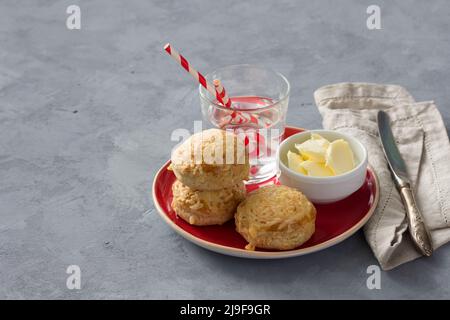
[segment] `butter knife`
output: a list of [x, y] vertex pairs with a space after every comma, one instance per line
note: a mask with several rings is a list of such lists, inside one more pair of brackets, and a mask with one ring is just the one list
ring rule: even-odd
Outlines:
[[383, 149], [396, 186], [400, 194], [401, 198], [406, 210], [409, 230], [411, 237], [416, 246], [421, 253], [426, 256], [431, 256], [433, 252], [431, 237], [423, 221], [422, 215], [416, 203], [412, 186], [408, 176], [405, 163], [398, 149], [391, 129], [389, 115], [383, 111], [378, 111], [377, 118], [379, 134]]

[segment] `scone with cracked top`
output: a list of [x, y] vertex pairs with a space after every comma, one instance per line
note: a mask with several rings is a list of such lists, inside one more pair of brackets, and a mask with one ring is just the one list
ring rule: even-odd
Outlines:
[[230, 188], [248, 179], [250, 166], [249, 163], [248, 151], [245, 147], [242, 139], [238, 139], [238, 136], [232, 132], [218, 129], [210, 129], [195, 134], [190, 137], [174, 150], [171, 157], [172, 162], [171, 167], [176, 177], [185, 185], [195, 190], [220, 190], [224, 188]]
[[245, 200], [239, 204], [235, 217], [236, 229], [248, 242], [246, 249], [253, 250], [257, 247], [267, 249], [288, 250], [293, 249], [301, 245], [309, 239], [315, 233], [315, 226], [316, 210], [312, 203], [298, 190], [286, 186], [278, 185], [274, 185], [261, 188], [249, 194]]

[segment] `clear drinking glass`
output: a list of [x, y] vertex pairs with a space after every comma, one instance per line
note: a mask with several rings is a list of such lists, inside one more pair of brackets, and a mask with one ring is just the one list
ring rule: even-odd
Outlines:
[[253, 65], [233, 65], [218, 69], [206, 75], [206, 80], [211, 83], [216, 79], [220, 80], [232, 102], [232, 108], [227, 108], [218, 103], [217, 99], [201, 86], [199, 86], [202, 114], [209, 125], [223, 129], [230, 129], [245, 137], [245, 141], [248, 146], [251, 166], [249, 183], [257, 183], [273, 177], [276, 173], [276, 154], [279, 145], [283, 138], [289, 97], [290, 85], [286, 78], [281, 74], [266, 68]]

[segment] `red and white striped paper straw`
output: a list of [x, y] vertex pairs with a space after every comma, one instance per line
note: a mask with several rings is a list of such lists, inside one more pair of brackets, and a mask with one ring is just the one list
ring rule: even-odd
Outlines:
[[[231, 108], [231, 100], [226, 94], [226, 92], [222, 85], [218, 82], [219, 85], [217, 89], [214, 84], [209, 83], [203, 75], [190, 65], [190, 63], [176, 50], [168, 43], [164, 46], [164, 50], [187, 71], [208, 91], [225, 107]], [[254, 115], [241, 112], [233, 110], [229, 117], [231, 119], [227, 119], [228, 123], [236, 124], [253, 123], [260, 127], [267, 127], [269, 124], [262, 122], [259, 118]], [[223, 97], [226, 97], [227, 101], [225, 104]], [[220, 94], [218, 88], [220, 88]]]
[[190, 65], [188, 61], [168, 43], [164, 46], [164, 50], [175, 60], [187, 71], [207, 90], [214, 96], [216, 96], [217, 100], [224, 105], [223, 101], [219, 94], [216, 90], [214, 85], [206, 81], [205, 77], [203, 75]]
[[225, 89], [222, 85], [220, 80], [219, 79], [215, 79], [214, 81], [213, 79], [213, 83], [217, 92], [218, 92], [223, 101], [224, 106], [229, 108], [230, 107], [232, 106], [231, 101], [231, 100], [228, 96]]
[[[257, 116], [248, 113], [242, 112], [238, 112], [233, 110], [233, 112], [227, 117], [228, 122], [232, 124], [239, 124], [248, 123], [250, 122], [258, 125], [262, 124], [259, 121]], [[220, 80], [216, 78], [213, 82], [213, 83], [216, 89], [223, 101], [223, 104], [227, 107], [231, 108], [231, 100], [228, 96], [225, 89], [222, 85]]]

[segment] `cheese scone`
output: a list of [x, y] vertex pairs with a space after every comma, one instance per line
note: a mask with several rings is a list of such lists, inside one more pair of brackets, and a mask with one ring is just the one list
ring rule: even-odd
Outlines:
[[232, 219], [238, 205], [245, 197], [245, 186], [242, 181], [233, 187], [215, 191], [206, 191], [194, 190], [184, 185], [178, 179], [172, 186], [173, 196], [172, 207], [177, 215], [190, 224], [202, 226], [209, 225], [220, 225]]
[[171, 161], [172, 159], [171, 167], [176, 177], [185, 185], [196, 190], [219, 190], [225, 188], [230, 188], [249, 178], [249, 171], [250, 167], [249, 162], [248, 151], [245, 147], [243, 139], [239, 139], [233, 132], [217, 129], [209, 129], [193, 135], [172, 152]]
[[245, 249], [252, 250], [256, 247], [267, 249], [287, 250], [296, 248], [301, 245], [309, 239], [315, 231], [315, 226], [316, 210], [312, 203], [300, 192], [295, 189], [285, 186], [273, 185], [261, 188], [249, 194], [245, 200], [239, 205], [235, 216], [236, 230], [245, 238], [248, 243]]

